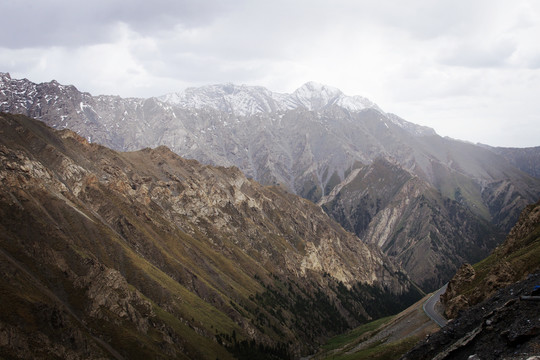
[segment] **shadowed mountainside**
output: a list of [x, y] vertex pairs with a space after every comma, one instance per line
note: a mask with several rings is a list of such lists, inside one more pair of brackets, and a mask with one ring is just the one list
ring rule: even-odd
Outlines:
[[401, 358], [403, 360], [467, 360], [476, 358], [489, 360], [508, 359], [531, 360], [537, 358], [540, 353], [540, 320], [538, 316], [539, 304], [537, 300], [530, 300], [531, 293], [540, 280], [540, 273], [529, 274], [526, 279], [512, 284], [495, 292], [493, 296], [487, 298], [482, 302], [462, 312], [439, 331], [427, 337]]
[[456, 271], [459, 265], [465, 262], [473, 262], [482, 260], [502, 240], [502, 232], [496, 230], [485, 220], [476, 216], [465, 206], [458, 201], [443, 196], [426, 182], [395, 164], [383, 159], [377, 159], [370, 165], [360, 167], [351, 173], [348, 179], [320, 202], [323, 209], [350, 231], [354, 232], [363, 239], [368, 239], [376, 244], [406, 270], [415, 281], [425, 289], [434, 290], [442, 286]]

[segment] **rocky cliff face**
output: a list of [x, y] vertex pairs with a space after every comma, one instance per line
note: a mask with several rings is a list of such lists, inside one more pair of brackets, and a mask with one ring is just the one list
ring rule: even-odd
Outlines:
[[0, 251], [2, 276], [0, 306], [11, 311], [0, 311], [0, 352], [3, 356], [24, 358], [31, 354], [38, 358], [56, 357], [69, 358], [213, 358], [250, 357], [271, 354], [282, 357], [295, 356], [309, 352], [324, 338], [368, 319], [393, 312], [417, 298], [418, 293], [405, 274], [375, 246], [366, 244], [332, 220], [316, 205], [276, 187], [264, 187], [246, 177], [236, 168], [212, 167], [181, 158], [165, 147], [125, 153], [116, 152], [92, 143], [68, 130], [56, 132], [26, 117], [3, 114], [0, 118]]
[[510, 285], [525, 278], [529, 274], [537, 271], [540, 267], [540, 202], [527, 207], [522, 213], [518, 221], [502, 245], [496, 248], [491, 255], [474, 266], [464, 264], [450, 282], [446, 292], [441, 296], [441, 300], [445, 306], [445, 315], [449, 318], [455, 318], [459, 312], [484, 300], [494, 295], [497, 290]]
[[[41, 120], [57, 129], [70, 128], [91, 142], [97, 142], [118, 150], [129, 151], [164, 145], [181, 156], [220, 166], [236, 166], [249, 177], [267, 185], [275, 185], [315, 202], [330, 197], [341, 200], [327, 202], [326, 208], [341, 224], [361, 237], [364, 242], [383, 245], [387, 254], [396, 257], [427, 290], [445, 281], [463, 261], [475, 262], [495, 245], [493, 237], [510, 230], [522, 209], [540, 197], [540, 181], [520, 171], [491, 149], [440, 137], [431, 129], [416, 125], [383, 111], [369, 100], [345, 95], [337, 89], [312, 83], [306, 84], [292, 94], [277, 94], [261, 87], [218, 85], [192, 89], [160, 98], [142, 99], [125, 99], [109, 96], [92, 96], [56, 82], [35, 84], [27, 80], [12, 79], [8, 74], [0, 74], [0, 110], [27, 115]], [[350, 183], [360, 169], [376, 168], [378, 159], [394, 164], [394, 169], [369, 177], [372, 184], [356, 188]], [[430, 257], [416, 256], [414, 251], [429, 251]], [[406, 232], [398, 232], [400, 224], [410, 224]], [[338, 205], [339, 201], [348, 201], [348, 205]], [[417, 240], [425, 245], [416, 247]], [[403, 183], [406, 178], [415, 179]]]

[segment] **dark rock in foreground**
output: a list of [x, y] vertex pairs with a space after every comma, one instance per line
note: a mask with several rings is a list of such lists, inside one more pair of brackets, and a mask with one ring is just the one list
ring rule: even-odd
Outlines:
[[479, 359], [485, 360], [506, 359], [528, 359], [533, 356], [540, 355], [540, 302], [537, 297], [530, 297], [536, 285], [540, 285], [540, 272], [529, 275], [527, 279], [500, 290], [491, 298], [465, 311], [461, 312], [457, 318], [449, 323], [438, 332], [428, 337], [402, 358], [403, 360], [444, 359], [470, 359], [474, 354]]

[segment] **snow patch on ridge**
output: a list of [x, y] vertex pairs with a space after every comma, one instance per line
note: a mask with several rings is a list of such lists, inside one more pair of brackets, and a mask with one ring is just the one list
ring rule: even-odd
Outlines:
[[315, 111], [333, 105], [339, 106], [351, 111], [359, 111], [369, 108], [380, 110], [376, 104], [361, 96], [348, 96], [342, 93], [339, 89], [314, 82], [308, 82], [290, 94], [285, 94], [273, 92], [263, 87], [242, 85], [226, 84], [211, 85], [195, 88], [188, 88], [181, 92], [171, 93], [157, 98], [161, 101], [186, 108], [195, 108], [202, 109], [206, 108], [218, 110], [238, 116], [248, 116], [263, 113], [273, 113], [300, 108], [304, 108], [310, 111]]

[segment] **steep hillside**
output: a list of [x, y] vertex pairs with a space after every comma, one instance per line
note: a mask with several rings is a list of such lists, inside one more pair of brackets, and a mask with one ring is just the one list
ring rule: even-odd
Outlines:
[[537, 359], [540, 352], [540, 322], [539, 311], [540, 305], [536, 297], [531, 299], [535, 286], [540, 282], [540, 273], [537, 272], [520, 281], [509, 286], [498, 290], [493, 296], [463, 312], [439, 331], [427, 337], [401, 358], [403, 360], [465, 360], [478, 359], [495, 360], [502, 359], [533, 360]]
[[529, 274], [536, 272], [540, 269], [540, 201], [534, 205], [528, 206], [521, 214], [518, 222], [514, 227], [502, 245], [496, 248], [490, 256], [473, 266], [467, 264], [463, 265], [449, 283], [446, 293], [441, 296], [441, 300], [446, 307], [445, 314], [448, 318], [454, 318], [461, 311], [490, 297], [499, 289], [523, 279]]
[[[432, 129], [416, 125], [384, 111], [371, 101], [358, 96], [347, 96], [337, 89], [314, 83], [306, 84], [290, 94], [278, 94], [263, 88], [228, 84], [194, 88], [159, 98], [141, 99], [126, 99], [110, 96], [94, 96], [55, 82], [35, 84], [28, 80], [13, 79], [3, 72], [0, 76], [0, 111], [24, 114], [36, 118], [57, 129], [69, 128], [93, 143], [100, 143], [116, 150], [131, 151], [164, 145], [185, 158], [192, 158], [206, 164], [238, 167], [246, 176], [266, 185], [275, 185], [315, 202], [327, 197], [365, 199], [368, 204], [351, 202], [348, 209], [340, 209], [336, 202], [324, 207], [348, 229], [353, 230], [367, 243], [384, 244], [386, 253], [397, 258], [412, 272], [414, 279], [430, 289], [448, 280], [450, 275], [463, 261], [476, 261], [494, 247], [493, 237], [508, 232], [515, 223], [522, 209], [540, 197], [540, 180], [518, 169], [502, 156], [486, 148], [438, 136]], [[375, 185], [355, 188], [350, 183], [359, 170], [377, 166], [378, 159], [394, 164], [395, 170], [379, 172], [375, 182], [389, 185], [379, 188]], [[396, 224], [388, 231], [380, 227], [380, 220], [388, 216]], [[397, 173], [415, 179], [402, 184], [392, 184]], [[415, 226], [398, 234], [399, 223]], [[424, 243], [413, 249], [407, 243], [412, 239]], [[430, 257], [416, 256], [415, 252], [429, 251]], [[340, 190], [346, 191], [348, 196], [336, 194]], [[374, 208], [371, 201], [380, 201]]]
[[445, 309], [445, 315], [452, 320], [438, 332], [431, 335], [418, 344], [401, 359], [405, 360], [440, 359], [534, 359], [540, 352], [540, 309], [538, 285], [540, 281], [540, 202], [526, 208], [502, 245], [496, 248], [490, 256], [473, 266], [465, 263], [449, 283], [446, 292], [440, 297]]
[[264, 187], [246, 177], [236, 168], [210, 167], [180, 157], [164, 147], [121, 154], [90, 142], [67, 130], [56, 132], [29, 118], [3, 114], [0, 118], [0, 250], [2, 279], [0, 287], [0, 356], [11, 358], [114, 358], [118, 359], [175, 358], [288, 358], [312, 352], [321, 341], [367, 320], [395, 312], [418, 298], [419, 294], [406, 275], [373, 245], [367, 245], [333, 221], [316, 205], [276, 187]]
[[514, 166], [536, 178], [540, 178], [540, 146], [535, 147], [527, 148], [512, 148], [492, 147], [488, 147], [489, 149], [505, 158]]
[[484, 258], [502, 240], [502, 235], [491, 227], [488, 222], [476, 216], [459, 202], [443, 196], [422, 179], [404, 170], [398, 165], [379, 158], [371, 164], [354, 170], [344, 182], [334, 189], [330, 195], [322, 199], [320, 203], [327, 213], [343, 224], [346, 229], [354, 232], [367, 241], [376, 244], [389, 256], [402, 266], [423, 289], [430, 291], [440, 288], [456, 271], [459, 265], [465, 262], [475, 262]]

